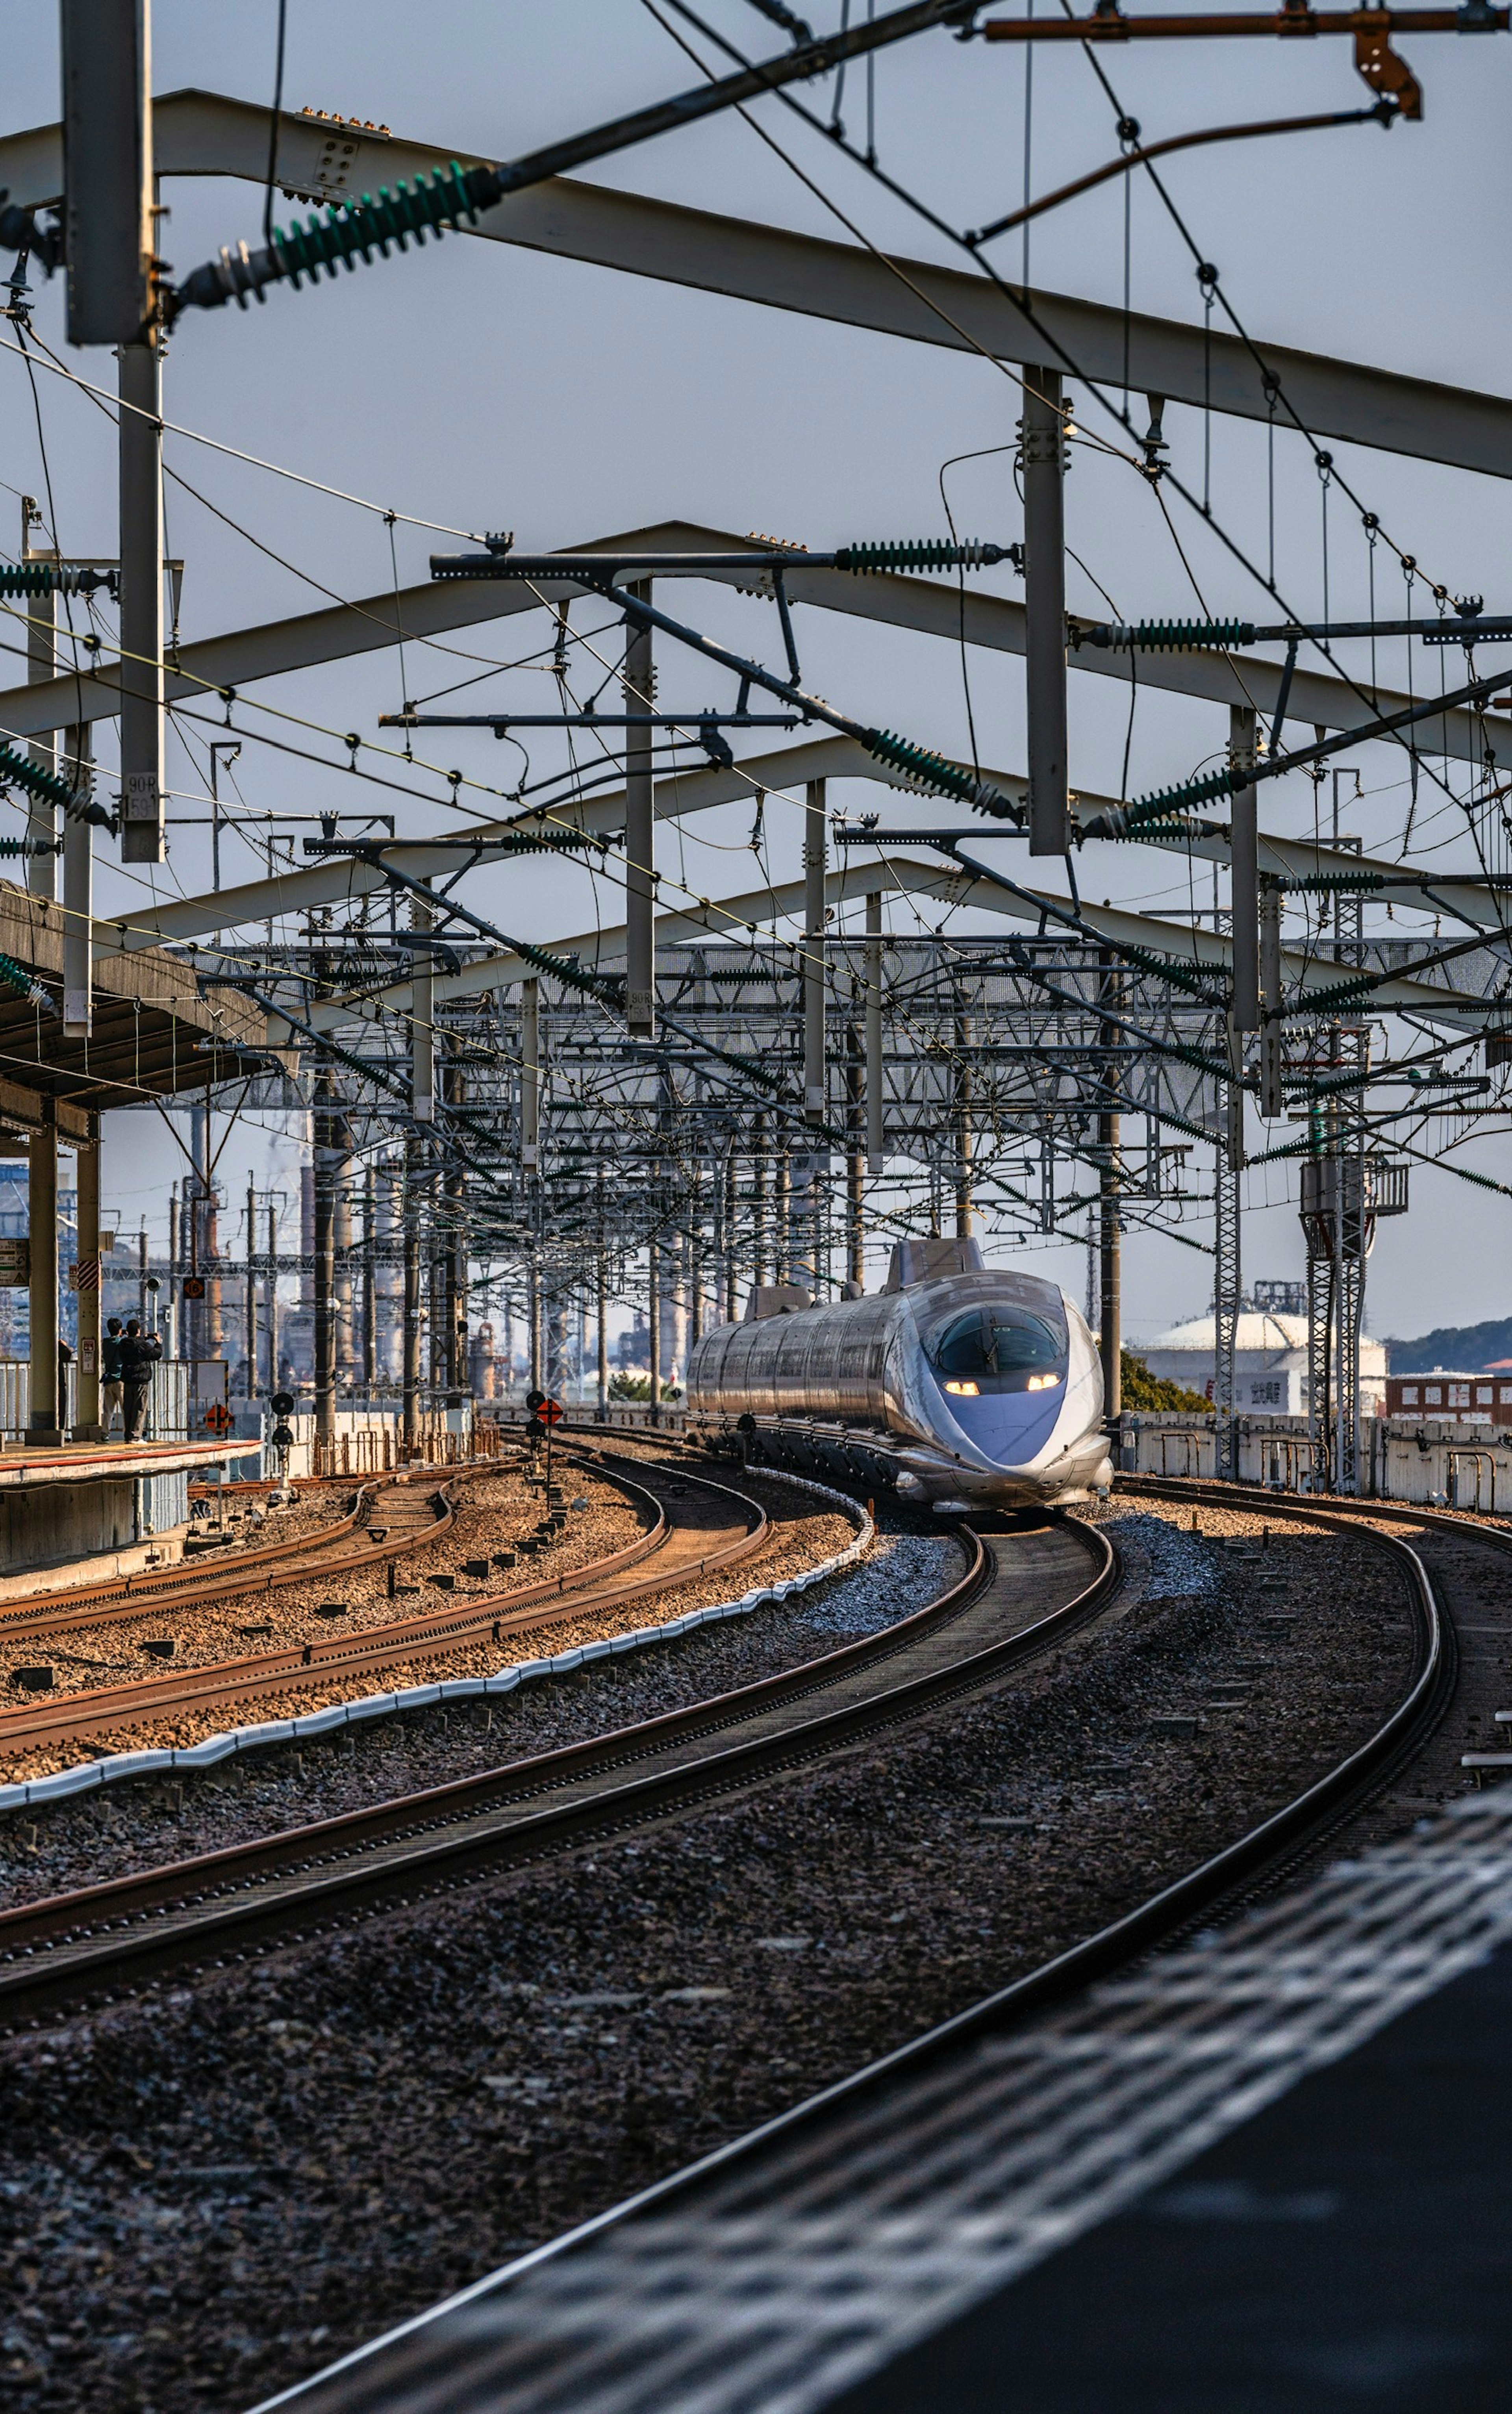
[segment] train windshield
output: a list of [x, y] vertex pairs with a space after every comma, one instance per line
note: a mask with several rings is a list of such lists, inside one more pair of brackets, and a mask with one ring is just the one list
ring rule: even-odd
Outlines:
[[1067, 1373], [1068, 1336], [1064, 1327], [1030, 1309], [999, 1302], [955, 1315], [932, 1337], [927, 1353], [947, 1392], [967, 1396], [986, 1391], [1038, 1391], [1056, 1388]]

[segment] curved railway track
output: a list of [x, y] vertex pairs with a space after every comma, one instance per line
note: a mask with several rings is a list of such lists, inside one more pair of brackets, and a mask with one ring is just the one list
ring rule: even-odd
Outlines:
[[129, 1991], [171, 1969], [240, 1956], [583, 1840], [639, 1826], [694, 1803], [728, 1796], [782, 1768], [812, 1763], [947, 1702], [988, 1687], [1094, 1618], [1118, 1590], [1119, 1560], [1104, 1537], [1067, 1520], [992, 1542], [963, 1535], [964, 1573], [931, 1603], [888, 1628], [779, 1675], [620, 1731], [369, 1809], [0, 1914], [0, 2020], [11, 2025], [90, 1998]]
[[1500, 1679], [1512, 1632], [1507, 1533], [1395, 1504], [1293, 1500], [1243, 1487], [1149, 1481], [1128, 1494], [1373, 1534], [1408, 1575], [1417, 1646], [1411, 1684], [1370, 1739], [1272, 1817], [1082, 1944], [876, 2062], [497, 2272], [265, 2405], [321, 2414], [376, 2414], [444, 2398], [511, 2409], [537, 2403], [542, 2371], [552, 2405], [721, 2414], [780, 2395], [798, 2406], [870, 2403], [875, 2374], [902, 2349], [914, 2349], [906, 2387], [875, 2389], [878, 2403], [931, 2404], [959, 2368], [925, 2341], [1075, 2230], [1134, 2197], [1285, 2084], [1330, 2054], [1315, 2041], [1349, 2014], [1341, 1998], [1341, 1960], [1354, 1996], [1390, 1995], [1398, 1940], [1414, 1970], [1422, 1962], [1419, 1897], [1438, 1880], [1453, 1894], [1458, 1870], [1394, 1855], [1347, 1862], [1240, 1927], [1208, 1934], [1130, 1971], [1129, 1964], [1311, 1855], [1369, 1803], [1399, 1816], [1426, 1806], [1401, 1791], [1430, 1762], [1442, 1775], [1461, 1737], [1477, 1633], [1497, 1638], [1484, 1660]]
[[[449, 1590], [438, 1607], [375, 1625], [315, 1636], [236, 1659], [208, 1661], [113, 1686], [84, 1688], [0, 1709], [0, 1751], [60, 1743], [204, 1710], [215, 1711], [337, 1676], [358, 1677], [448, 1650], [483, 1635], [497, 1641], [514, 1632], [630, 1604], [747, 1558], [766, 1546], [770, 1523], [758, 1500], [705, 1478], [655, 1469], [651, 1485], [600, 1459], [590, 1463], [637, 1505], [646, 1522], [636, 1540], [584, 1566], [503, 1591], [486, 1584], [467, 1593]], [[429, 1498], [404, 1487], [388, 1487], [373, 1503], [386, 1521], [383, 1542], [316, 1556], [308, 1565], [289, 1559], [264, 1578], [268, 1589], [310, 1577], [334, 1582], [356, 1569], [396, 1557], [437, 1540], [452, 1524], [454, 1510], [439, 1491]], [[259, 1598], [257, 1588], [228, 1573], [196, 1589], [181, 1588], [170, 1598], [193, 1608], [211, 1599]], [[715, 1503], [724, 1521], [712, 1527], [674, 1506], [692, 1488], [692, 1511]], [[140, 1617], [158, 1600], [139, 1595], [106, 1615]], [[647, 1560], [655, 1564], [651, 1575], [622, 1583], [609, 1580]], [[38, 1627], [0, 1625], [0, 1644], [37, 1632]], [[91, 1621], [63, 1614], [48, 1624], [85, 1628]]]

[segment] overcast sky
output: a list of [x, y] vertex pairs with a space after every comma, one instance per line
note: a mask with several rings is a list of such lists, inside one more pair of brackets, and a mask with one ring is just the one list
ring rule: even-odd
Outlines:
[[[673, 516], [820, 545], [941, 529], [941, 464], [1013, 439], [1017, 386], [984, 361], [474, 241], [452, 241], [243, 313], [188, 314], [165, 370], [169, 419], [384, 507], [461, 529], [513, 528], [522, 545], [551, 547]], [[1424, 123], [1304, 134], [1192, 154], [1165, 172], [1196, 249], [1253, 335], [1494, 392], [1512, 392], [1511, 330], [1480, 278], [1481, 228], [1505, 216], [1506, 38], [1402, 37], [1428, 97]], [[697, 80], [643, 0], [444, 0], [423, 11], [379, 0], [289, 0], [286, 101], [375, 120], [425, 142], [506, 157]], [[375, 590], [424, 576], [434, 536], [357, 508], [173, 438], [168, 462], [205, 500], [169, 485], [169, 550], [185, 557], [185, 639]], [[1025, 74], [1017, 51], [933, 36], [894, 51], [875, 71], [875, 134], [882, 163], [956, 225], [982, 225], [1024, 190]], [[770, 101], [755, 113], [789, 158], [728, 116], [594, 167], [591, 179], [835, 238], [845, 234], [799, 169], [875, 243], [923, 258], [959, 255]], [[1192, 579], [1216, 613], [1268, 611], [1208, 528], [1172, 499], [1173, 534], [1146, 484], [1122, 464], [1078, 448], [1068, 488], [1072, 607], [1142, 618], [1196, 610]], [[1099, 55], [1147, 140], [1213, 124], [1353, 108], [1369, 99], [1345, 40], [1132, 46]], [[1371, 1327], [1400, 1334], [1502, 1312], [1508, 1201], [1419, 1168], [1410, 1218], [1383, 1228], [1371, 1275]], [[1340, 472], [1430, 576], [1505, 610], [1506, 484], [1334, 444]], [[948, 751], [968, 751], [959, 657], [948, 647], [807, 612], [798, 616], [807, 681], [844, 708]], [[0, 480], [52, 499], [66, 552], [114, 551], [111, 429], [82, 392], [39, 376], [45, 469], [23, 370], [0, 353]], [[271, 98], [275, 7], [156, 0], [155, 85]], [[256, 741], [252, 711], [234, 788], [249, 812], [393, 809], [408, 832], [444, 826], [444, 782], [399, 769], [412, 794], [391, 797]], [[1043, 192], [1114, 154], [1113, 112], [1078, 49], [1036, 57], [1030, 182]], [[1119, 185], [1053, 214], [1033, 234], [1033, 281], [1116, 305], [1123, 293], [1124, 206]], [[270, 683], [259, 693], [318, 727], [282, 734], [330, 758], [325, 730], [376, 731], [403, 693], [394, 657]], [[1324, 497], [1306, 446], [1282, 436], [1275, 445], [1278, 579], [1296, 608], [1322, 612]], [[1143, 184], [1130, 214], [1133, 306], [1201, 323], [1193, 253]], [[1130, 793], [1184, 774], [1224, 743], [1224, 710], [1147, 695], [1134, 720]], [[170, 185], [164, 249], [180, 272], [261, 224], [256, 188], [208, 179]], [[1147, 1332], [1207, 1304], [1210, 1262], [1166, 1237], [1134, 1235], [1128, 1250], [1128, 1325]], [[1213, 516], [1263, 560], [1269, 498], [1264, 429], [1213, 423]], [[7, 124], [17, 128], [58, 114], [54, 11], [37, 4], [7, 25]], [[1088, 788], [1117, 789], [1125, 738], [1126, 691], [1072, 677], [1072, 776]], [[979, 656], [971, 670], [981, 759], [1023, 770], [1021, 665]], [[1186, 902], [1185, 871], [1141, 849], [1083, 852], [1083, 892], [1172, 907]], [[107, 1177], [127, 1223], [162, 1215], [170, 1158], [132, 1115], [109, 1147]], [[1296, 1209], [1279, 1168], [1251, 1176], [1246, 1274], [1301, 1272]], [[689, 823], [678, 873], [714, 896], [751, 883], [746, 811]], [[1344, 825], [1380, 853], [1397, 848], [1408, 806], [1400, 756], [1366, 749]], [[1008, 454], [954, 469], [950, 492], [962, 530], [1007, 541], [1021, 532]], [[1332, 611], [1365, 610], [1367, 549], [1357, 513], [1335, 488], [1327, 512]], [[541, 938], [593, 920], [582, 879], [532, 872], [528, 927]], [[693, 589], [703, 626], [753, 650], [773, 646], [762, 605]], [[483, 733], [448, 735], [432, 759], [508, 786], [511, 753]], [[1437, 796], [1420, 807], [1439, 869], [1474, 867], [1458, 808]], [[224, 1159], [232, 1192], [291, 1163], [283, 1136], [259, 1132]], [[169, 894], [210, 885], [203, 832], [179, 828], [159, 885]], [[1262, 792], [1270, 827], [1310, 828], [1314, 793], [1300, 778]], [[780, 39], [742, 0], [706, 0], [711, 20], [763, 52]], [[1201, 414], [1172, 410], [1166, 426], [1182, 477], [1202, 484]], [[203, 795], [205, 727], [170, 753], [174, 788]], [[772, 811], [769, 864], [778, 877], [797, 871], [796, 814]], [[1512, 1152], [1498, 1135], [1460, 1159], [1512, 1181]], [[65, 351], [57, 288], [40, 295], [37, 330]], [[866, 128], [866, 77], [852, 69], [843, 106], [852, 134]], [[408, 678], [437, 689], [468, 667], [431, 655]], [[242, 838], [228, 841], [227, 881], [256, 872]], [[101, 903], [142, 897], [102, 863]], [[108, 388], [114, 363], [92, 352], [69, 361]], [[1080, 1289], [1079, 1252], [1038, 1259]], [[545, 702], [522, 671], [506, 692], [526, 709]], [[876, 806], [875, 789], [837, 786], [836, 805]], [[518, 622], [499, 632], [498, 658], [526, 652]], [[1022, 255], [1013, 237], [995, 255], [1015, 274]], [[1381, 571], [1382, 609], [1402, 593]]]

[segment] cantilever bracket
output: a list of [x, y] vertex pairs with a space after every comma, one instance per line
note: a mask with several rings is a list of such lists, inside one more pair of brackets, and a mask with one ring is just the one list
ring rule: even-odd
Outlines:
[[1391, 48], [1391, 11], [1361, 9], [1354, 15], [1356, 69], [1383, 100], [1394, 104], [1395, 113], [1414, 122], [1423, 117], [1423, 90], [1406, 62]]

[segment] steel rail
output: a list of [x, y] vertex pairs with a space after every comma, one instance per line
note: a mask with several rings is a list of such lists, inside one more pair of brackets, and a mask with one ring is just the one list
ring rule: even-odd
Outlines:
[[[94, 1610], [59, 1604], [37, 1617], [28, 1617], [22, 1609], [0, 1618], [0, 1645], [147, 1614], [156, 1607], [191, 1611], [210, 1602], [234, 1599], [244, 1593], [256, 1598], [273, 1587], [275, 1578], [264, 1572], [269, 1561], [278, 1561], [280, 1581], [294, 1582], [305, 1572], [311, 1577], [346, 1572], [402, 1557], [444, 1534], [455, 1518], [443, 1486], [432, 1496], [433, 1515], [393, 1539], [369, 1544], [343, 1553], [315, 1551], [317, 1543], [355, 1531], [355, 1518], [323, 1530], [300, 1546], [315, 1554], [307, 1572], [299, 1568], [293, 1544], [253, 1561], [249, 1555], [233, 1568], [222, 1567], [206, 1573], [192, 1567], [177, 1584], [141, 1589], [124, 1599], [115, 1584], [105, 1593], [108, 1606]], [[89, 1587], [64, 1598], [87, 1603], [96, 1588]], [[0, 1736], [5, 1735], [7, 1713], [0, 1710]], [[245, 1578], [242, 1570], [251, 1567], [254, 1575]]]
[[[318, 1637], [238, 1660], [208, 1662], [112, 1688], [89, 1689], [0, 1713], [0, 1748], [13, 1751], [113, 1731], [119, 1727], [245, 1700], [339, 1675], [358, 1676], [455, 1647], [487, 1629], [496, 1641], [507, 1632], [537, 1627], [648, 1597], [762, 1548], [769, 1531], [761, 1505], [733, 1495], [755, 1512], [755, 1522], [736, 1542], [670, 1570], [647, 1584], [595, 1590], [605, 1576], [662, 1550], [676, 1534], [652, 1493], [632, 1480], [604, 1469], [605, 1476], [655, 1512], [652, 1525], [635, 1541], [583, 1568], [505, 1592], [473, 1596], [413, 1617], [323, 1639]], [[410, 1539], [408, 1549], [432, 1541], [453, 1522], [450, 1507]], [[389, 1554], [387, 1545], [371, 1553], [341, 1558], [334, 1572]]]
[[[935, 2027], [575, 2228], [464, 2291], [469, 2301], [643, 2214], [659, 2214], [714, 2177], [757, 2162], [769, 2149], [783, 2150], [805, 2130], [818, 2128], [833, 2112], [846, 2113], [944, 2058], [964, 2042], [1006, 2032], [1156, 1948], [1195, 1919], [1230, 1900], [1238, 1888], [1295, 1855], [1310, 1837], [1331, 1829], [1343, 1810], [1368, 1798], [1436, 1726], [1445, 1688], [1446, 1628], [1428, 1572], [1411, 1546], [1379, 1531], [1375, 1539], [1399, 1557], [1409, 1575], [1419, 1649], [1413, 1682], [1393, 1712], [1367, 1741], [1305, 1791], [1235, 1841], [1096, 1933]], [[291, 2405], [315, 2392], [336, 2373], [352, 2372], [402, 2333], [390, 2332], [266, 2403]], [[1227, 1485], [1210, 1487], [1214, 1505], [1256, 1505]], [[1288, 1505], [1264, 1495], [1264, 1507], [1283, 1513]], [[1298, 1505], [1291, 1513], [1313, 1519], [1321, 1513]], [[423, 2314], [401, 2328], [409, 2332], [431, 2317]], [[1359, 1530], [1357, 1520], [1339, 1518], [1342, 1530]]]
[[[24, 2020], [99, 1994], [132, 1989], [170, 1970], [247, 1952], [541, 1856], [596, 1836], [625, 1832], [831, 1754], [992, 1683], [1065, 1638], [1098, 1614], [1119, 1587], [1120, 1563], [1104, 1535], [1066, 1521], [1094, 1563], [1092, 1581], [1024, 1629], [841, 1703], [653, 1771], [620, 1774], [670, 1746], [738, 1727], [900, 1656], [906, 1659], [985, 1596], [1000, 1572], [995, 1554], [969, 1528], [959, 1538], [971, 1553], [968, 1572], [932, 1602], [890, 1628], [774, 1676], [617, 1732], [396, 1802], [0, 1915], [0, 2022]], [[575, 1781], [586, 1789], [561, 1801], [548, 1796]], [[548, 1796], [540, 1809], [518, 1809], [537, 1795]]]
[[[236, 1553], [223, 1561], [213, 1561], [207, 1552], [170, 1568], [118, 1575], [78, 1586], [56, 1586], [0, 1608], [0, 1644], [70, 1626], [137, 1615], [161, 1602], [178, 1601], [186, 1587], [202, 1587], [234, 1570], [237, 1574], [305, 1555], [315, 1555], [354, 1531], [381, 1486], [377, 1483], [360, 1485], [351, 1508], [343, 1517], [310, 1533]], [[86, 1619], [72, 1615], [78, 1604], [118, 1602], [119, 1607], [92, 1610]], [[353, 1562], [343, 1557], [342, 1567]]]

